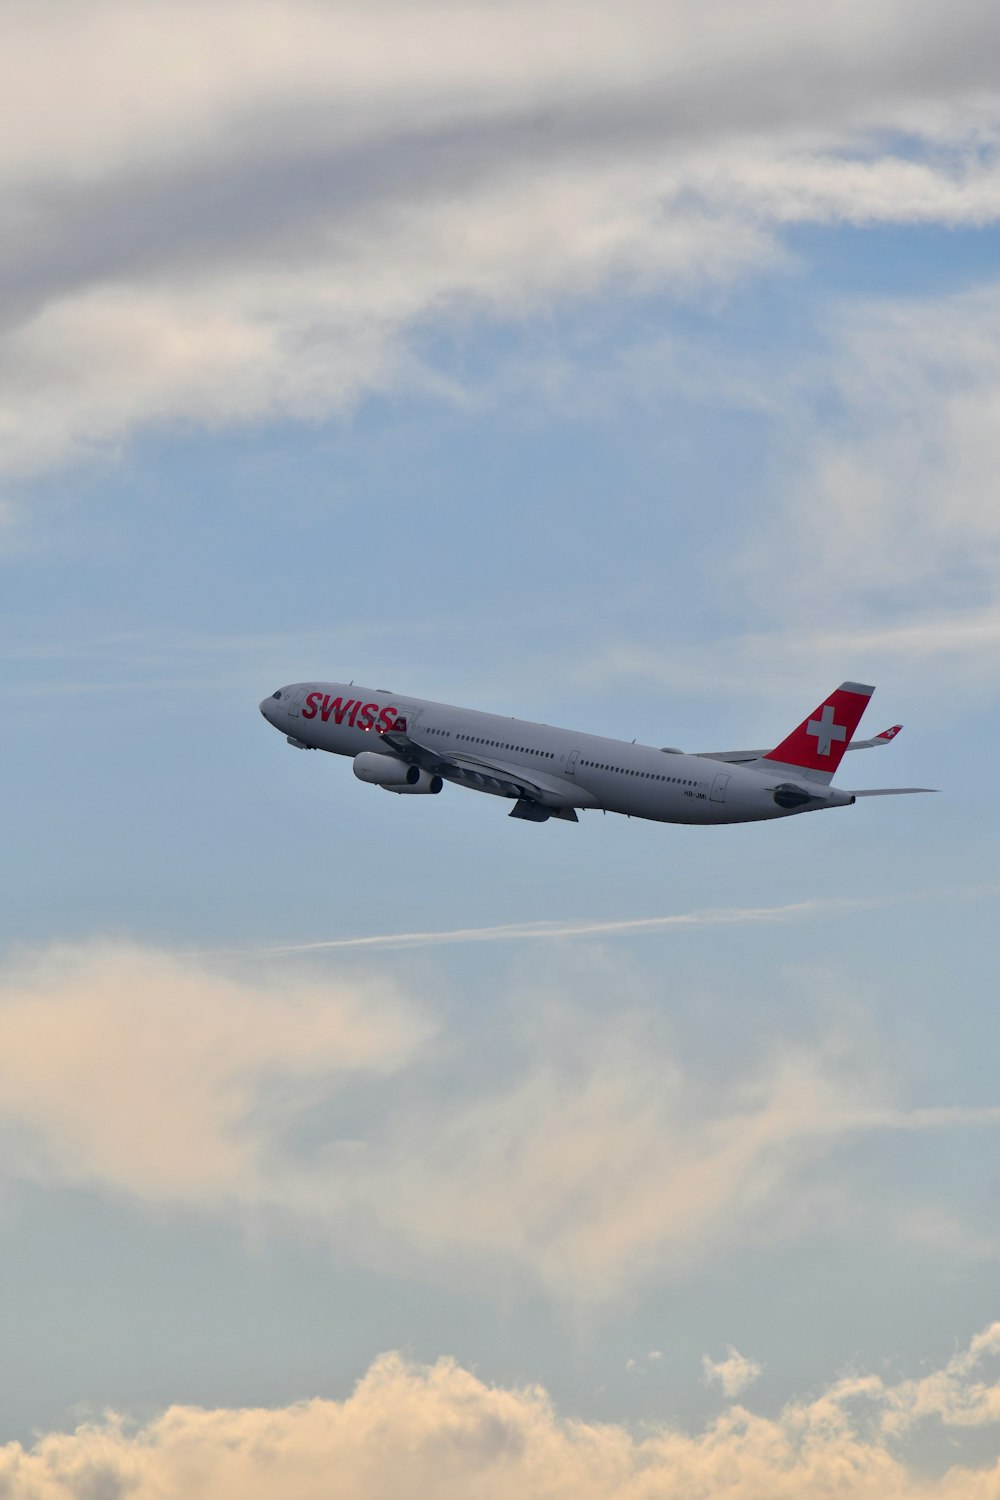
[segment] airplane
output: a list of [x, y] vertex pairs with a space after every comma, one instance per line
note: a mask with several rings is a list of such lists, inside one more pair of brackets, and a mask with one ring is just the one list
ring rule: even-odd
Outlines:
[[260, 713], [298, 749], [317, 749], [352, 758], [354, 773], [361, 781], [401, 795], [439, 794], [446, 782], [513, 801], [510, 817], [538, 823], [553, 819], [578, 822], [577, 810], [597, 810], [666, 823], [719, 824], [754, 822], [855, 804], [856, 798], [929, 792], [929, 788], [838, 789], [831, 784], [845, 752], [888, 745], [901, 730], [898, 724], [865, 741], [852, 739], [875, 688], [845, 681], [773, 749], [686, 753], [670, 745], [658, 748], [356, 686], [352, 683], [305, 682], [283, 686], [259, 704]]

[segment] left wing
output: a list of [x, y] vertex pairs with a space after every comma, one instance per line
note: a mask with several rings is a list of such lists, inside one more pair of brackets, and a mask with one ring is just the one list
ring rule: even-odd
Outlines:
[[[705, 758], [728, 763], [747, 763], [767, 757], [772, 752], [765, 750], [728, 751], [718, 752], [693, 752], [700, 758]], [[846, 747], [846, 751], [851, 751], [888, 745], [902, 729], [903, 725], [895, 725], [872, 738], [864, 740], [852, 740]]]
[[394, 726], [388, 730], [378, 730], [380, 738], [391, 747], [400, 758], [429, 772], [469, 787], [501, 796], [528, 800], [553, 809], [595, 801], [586, 792], [561, 778], [547, 776], [536, 771], [525, 773], [522, 767], [479, 755], [451, 752], [444, 754]]

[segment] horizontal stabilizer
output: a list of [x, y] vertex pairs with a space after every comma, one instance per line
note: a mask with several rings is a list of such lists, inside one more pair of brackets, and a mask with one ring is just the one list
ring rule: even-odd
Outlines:
[[903, 795], [925, 793], [935, 793], [940, 789], [922, 788], [885, 788], [881, 789], [852, 790], [851, 794], [856, 798], [893, 795]]

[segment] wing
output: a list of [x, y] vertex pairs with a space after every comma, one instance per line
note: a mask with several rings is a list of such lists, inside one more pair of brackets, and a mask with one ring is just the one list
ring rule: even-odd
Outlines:
[[[694, 752], [699, 757], [729, 763], [749, 763], [768, 756], [771, 752], [765, 749], [763, 750], [726, 751], [720, 752]], [[888, 745], [902, 729], [903, 725], [895, 725], [872, 738], [864, 740], [852, 740], [846, 747], [847, 751], [873, 748]]]
[[552, 808], [564, 807], [574, 803], [578, 805], [589, 800], [588, 795], [561, 778], [545, 776], [536, 772], [526, 773], [521, 767], [479, 755], [450, 752], [446, 754], [396, 727], [378, 731], [380, 739], [391, 747], [400, 758], [429, 772], [467, 787], [505, 797], [524, 799]]

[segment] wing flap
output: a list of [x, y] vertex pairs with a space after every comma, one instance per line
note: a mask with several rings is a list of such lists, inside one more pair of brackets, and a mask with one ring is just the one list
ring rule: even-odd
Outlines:
[[531, 800], [551, 807], [567, 806], [572, 801], [579, 805], [588, 800], [588, 795], [562, 779], [524, 772], [521, 767], [485, 757], [463, 753], [443, 755], [435, 748], [424, 744], [395, 727], [388, 730], [378, 730], [379, 736], [403, 759], [431, 773], [495, 795]]

